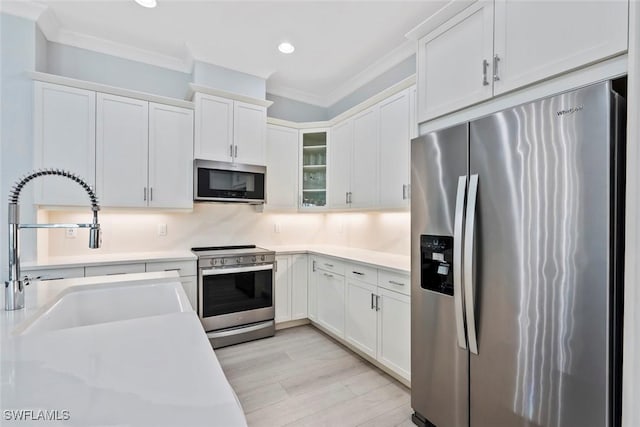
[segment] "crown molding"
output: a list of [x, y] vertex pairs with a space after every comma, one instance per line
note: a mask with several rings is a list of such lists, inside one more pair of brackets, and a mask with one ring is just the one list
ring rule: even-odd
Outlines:
[[412, 55], [416, 53], [416, 44], [412, 41], [406, 40], [399, 46], [387, 54], [377, 60], [365, 69], [348, 80], [340, 86], [328, 94], [326, 98], [327, 107], [333, 105], [358, 89], [362, 87]]
[[55, 42], [101, 53], [148, 64], [185, 73], [190, 73], [192, 69], [192, 65], [185, 58], [189, 56], [185, 54], [183, 58], [166, 55], [116, 42], [101, 38], [79, 33], [65, 29], [59, 28], [57, 32], [51, 35], [45, 34], [49, 41]]
[[29, 1], [23, 1], [2, 0], [0, 3], [0, 13], [4, 13], [33, 21], [37, 21], [40, 15], [49, 8], [45, 5]]
[[296, 89], [282, 85], [267, 82], [267, 93], [273, 94], [291, 99], [325, 108], [328, 108], [390, 69], [415, 53], [416, 47], [413, 41], [406, 40], [399, 46], [384, 56], [379, 59], [364, 70], [354, 76], [333, 91], [325, 95], [320, 95]]

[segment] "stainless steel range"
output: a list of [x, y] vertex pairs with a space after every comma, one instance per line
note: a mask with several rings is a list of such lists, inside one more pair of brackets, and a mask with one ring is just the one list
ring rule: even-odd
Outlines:
[[214, 348], [221, 347], [256, 339], [273, 336], [275, 331], [273, 293], [275, 257], [275, 252], [251, 245], [229, 246], [191, 248], [198, 257], [198, 314]]

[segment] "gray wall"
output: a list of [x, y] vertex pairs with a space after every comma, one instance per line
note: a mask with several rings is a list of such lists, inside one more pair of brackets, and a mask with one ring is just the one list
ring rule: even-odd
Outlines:
[[47, 57], [48, 43], [44, 35], [37, 25], [35, 27], [36, 34], [35, 45], [36, 62], [35, 67], [35, 71], [46, 72], [48, 68], [47, 61], [48, 61]]
[[267, 94], [267, 99], [275, 102], [268, 110], [268, 116], [295, 122], [304, 122], [329, 120], [384, 90], [394, 85], [416, 73], [416, 57], [413, 55], [362, 86], [332, 105], [326, 108], [302, 102], [272, 94]]
[[181, 99], [185, 98], [191, 78], [191, 74], [168, 69], [75, 47], [48, 41], [47, 50], [47, 72], [53, 74], [150, 93]]
[[[32, 121], [33, 99], [33, 83], [24, 71], [36, 69], [36, 30], [34, 22], [6, 14], [0, 14], [0, 90], [1, 94], [0, 111], [0, 203], [1, 210], [0, 221], [0, 268], [2, 280], [6, 280], [8, 272], [7, 263], [7, 238], [6, 234], [8, 193], [12, 184], [23, 175], [31, 171], [33, 163], [33, 125]], [[20, 219], [24, 222], [35, 222], [35, 210], [33, 204], [32, 186], [28, 185], [22, 193], [20, 199], [21, 208]], [[22, 260], [34, 260], [36, 255], [35, 232], [23, 229], [20, 233]]]
[[345, 97], [334, 104], [328, 107], [328, 115], [331, 119], [374, 95], [416, 73], [416, 57], [413, 55], [406, 59]]
[[266, 99], [274, 102], [268, 109], [266, 114], [270, 117], [297, 122], [303, 122], [324, 121], [329, 119], [327, 108], [322, 107], [267, 93]]
[[194, 65], [193, 74], [193, 82], [201, 85], [219, 89], [259, 99], [265, 99], [266, 89], [266, 80], [259, 77], [211, 64], [196, 61]]

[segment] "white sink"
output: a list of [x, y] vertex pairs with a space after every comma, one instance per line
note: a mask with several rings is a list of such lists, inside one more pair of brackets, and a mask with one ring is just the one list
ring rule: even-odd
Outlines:
[[88, 286], [80, 286], [68, 288], [54, 301], [45, 307], [31, 320], [20, 326], [14, 333], [23, 334], [56, 330], [131, 319], [193, 310], [179, 282], [159, 283], [129, 284], [123, 283]]

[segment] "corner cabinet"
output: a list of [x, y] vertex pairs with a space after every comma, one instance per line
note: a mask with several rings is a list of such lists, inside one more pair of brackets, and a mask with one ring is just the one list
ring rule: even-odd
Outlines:
[[130, 98], [99, 93], [97, 97], [96, 171], [97, 193], [103, 206], [128, 207], [191, 208], [193, 203], [192, 188], [192, 171], [193, 111], [184, 108], [168, 106]]
[[195, 137], [194, 152], [195, 158], [248, 164], [265, 165], [266, 145], [266, 107], [198, 92], [194, 95], [195, 109]]
[[628, 47], [628, 1], [616, 1], [573, 2], [565, 1], [533, 2], [506, 0], [484, 1], [480, 0], [427, 34], [418, 41], [417, 55], [418, 65], [418, 122], [422, 122], [539, 81], [624, 53]]
[[[34, 163], [37, 168], [57, 168], [71, 171], [77, 174], [95, 188], [95, 92], [76, 88], [41, 82], [34, 82]], [[71, 181], [56, 177], [35, 181], [35, 204], [43, 205], [86, 206], [88, 202], [86, 192]]]

